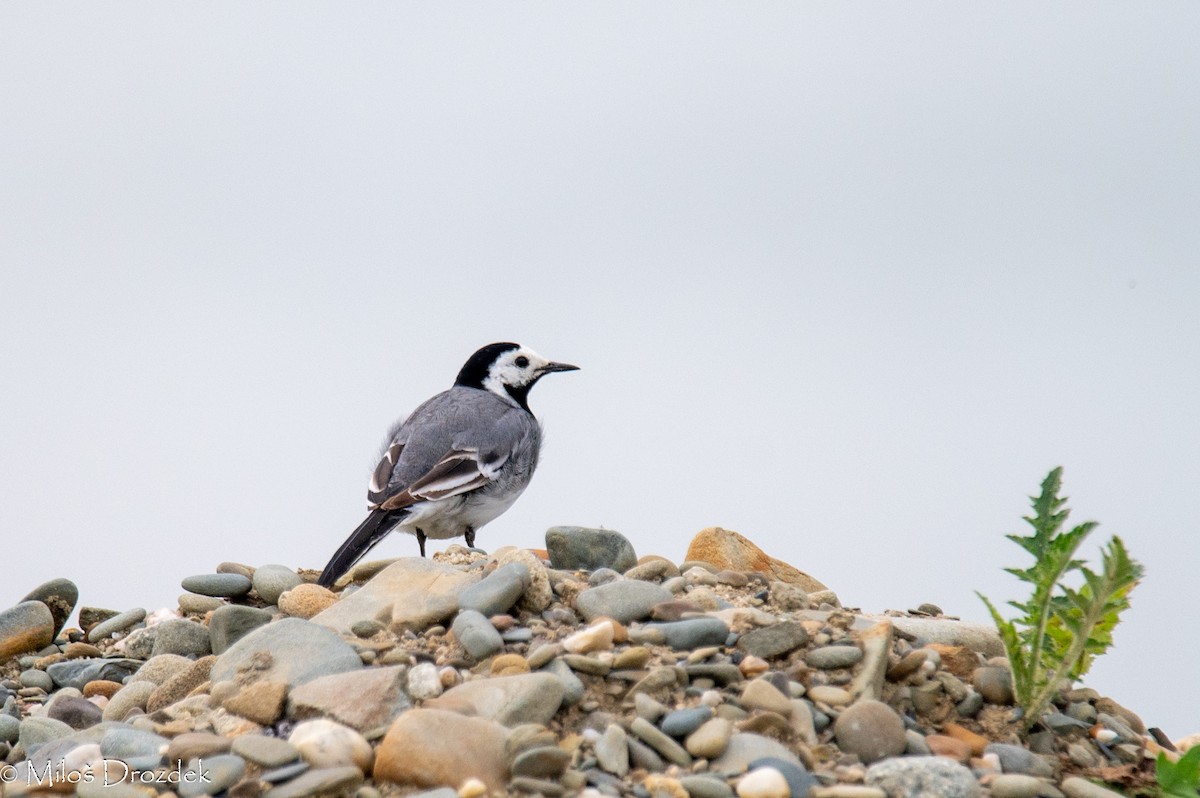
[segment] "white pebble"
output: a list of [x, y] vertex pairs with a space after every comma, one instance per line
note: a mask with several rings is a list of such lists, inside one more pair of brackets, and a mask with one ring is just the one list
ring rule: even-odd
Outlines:
[[354, 729], [327, 719], [318, 719], [304, 722], [295, 727], [287, 741], [299, 750], [302, 758], [315, 768], [323, 768], [355, 765], [365, 773], [370, 773], [373, 762], [373, 751], [369, 743]]
[[775, 768], [767, 767], [760, 767], [748, 773], [738, 781], [736, 791], [739, 798], [790, 798], [790, 788], [784, 776]]
[[410, 697], [416, 700], [433, 698], [442, 694], [443, 690], [443, 684], [437, 668], [433, 663], [422, 662], [409, 669], [407, 676], [407, 687]]

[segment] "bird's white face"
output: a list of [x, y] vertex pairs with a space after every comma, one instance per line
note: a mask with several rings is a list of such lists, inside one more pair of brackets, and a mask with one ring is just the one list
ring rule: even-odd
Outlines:
[[487, 376], [483, 382], [485, 389], [507, 398], [509, 394], [505, 387], [520, 388], [532, 385], [538, 379], [551, 370], [552, 362], [526, 347], [521, 347], [500, 354], [490, 367]]

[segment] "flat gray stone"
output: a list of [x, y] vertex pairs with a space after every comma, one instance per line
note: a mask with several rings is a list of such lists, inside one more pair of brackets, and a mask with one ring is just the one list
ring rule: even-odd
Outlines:
[[497, 722], [509, 727], [527, 723], [545, 724], [554, 717], [562, 703], [565, 691], [560, 680], [552, 674], [539, 672], [497, 678], [469, 681], [452, 688], [439, 697], [427, 700], [422, 707], [429, 709], [440, 709], [462, 712]]
[[47, 672], [59, 687], [73, 687], [81, 690], [89, 681], [104, 680], [122, 683], [125, 678], [134, 674], [143, 664], [141, 660], [122, 658], [88, 658], [54, 663], [47, 667]]
[[730, 632], [729, 627], [718, 618], [702, 617], [671, 622], [646, 624], [645, 628], [662, 633], [668, 646], [676, 650], [690, 650], [704, 646], [723, 645]]
[[713, 717], [713, 709], [708, 706], [703, 705], [695, 707], [682, 709], [670, 712], [662, 719], [659, 725], [662, 731], [672, 737], [680, 738], [685, 737], [696, 730], [707, 721]]
[[211, 682], [234, 680], [241, 669], [254, 668], [258, 679], [284, 682], [293, 687], [326, 675], [361, 669], [364, 665], [357, 652], [337, 634], [324, 626], [297, 618], [285, 618], [256, 629], [245, 636], [217, 658], [210, 675]]
[[38, 748], [46, 744], [66, 737], [76, 731], [72, 727], [62, 721], [46, 717], [32, 716], [20, 721], [19, 738], [20, 744], [28, 755], [36, 752]]
[[336, 792], [348, 794], [363, 781], [363, 774], [357, 766], [350, 765], [333, 768], [324, 768], [309, 770], [291, 780], [272, 788], [265, 793], [264, 798], [305, 798], [319, 794]]
[[808, 643], [809, 636], [803, 625], [795, 621], [785, 621], [745, 632], [738, 639], [737, 648], [746, 653], [767, 660], [784, 655]]
[[244, 606], [226, 604], [215, 610], [209, 618], [208, 635], [212, 653], [220, 655], [238, 641], [255, 629], [264, 626], [272, 620], [272, 613], [262, 609]]
[[134, 608], [118, 614], [96, 625], [89, 631], [87, 638], [89, 642], [96, 643], [115, 634], [126, 630], [145, 619], [147, 613], [144, 608]]
[[569, 707], [581, 702], [587, 690], [582, 681], [562, 658], [555, 658], [544, 667], [542, 671], [553, 675], [559, 679], [564, 689], [563, 703]]
[[476, 660], [482, 660], [504, 648], [503, 641], [499, 633], [484, 615], [474, 610], [462, 610], [454, 619], [451, 629], [459, 643], [470, 657]]
[[511, 562], [497, 568], [482, 580], [464, 589], [459, 596], [459, 609], [471, 609], [489, 617], [508, 611], [519, 599], [531, 582], [530, 569], [522, 562]]
[[927, 757], [891, 757], [872, 765], [866, 772], [865, 783], [883, 790], [890, 796], [937, 796], [941, 798], [978, 798], [981, 794], [978, 784], [971, 770], [951, 759], [937, 756]]
[[548, 529], [545, 536], [546, 548], [553, 568], [564, 570], [594, 570], [607, 567], [621, 573], [637, 565], [637, 556], [630, 541], [620, 533], [610, 530], [570, 526], [559, 526]]
[[631, 732], [652, 748], [659, 754], [668, 760], [682, 767], [689, 767], [692, 762], [692, 757], [680, 744], [664, 733], [644, 718], [638, 717], [630, 725]]
[[725, 781], [712, 776], [702, 775], [685, 775], [680, 778], [680, 782], [691, 798], [733, 798], [734, 791]]
[[209, 630], [202, 625], [193, 621], [181, 618], [163, 620], [155, 626], [156, 633], [151, 655], [172, 654], [192, 658], [207, 656], [211, 651]]
[[230, 573], [219, 573], [217, 574], [204, 574], [186, 577], [182, 580], [181, 585], [184, 590], [206, 596], [226, 598], [236, 598], [246, 595], [252, 588], [252, 580], [242, 574]]
[[1056, 774], [1053, 765], [1041, 756], [1021, 746], [1001, 743], [991, 743], [985, 747], [985, 753], [995, 754], [999, 758], [1002, 772], [1023, 774], [1038, 777], [1052, 777]]
[[40, 601], [48, 607], [54, 620], [54, 637], [59, 634], [73, 611], [78, 599], [78, 588], [71, 580], [63, 578], [56, 578], [40, 585], [23, 598], [20, 602], [35, 601]]
[[850, 667], [863, 660], [863, 651], [856, 646], [838, 645], [830, 645], [809, 650], [805, 656], [805, 662], [812, 668], [827, 670]]
[[88, 728], [102, 722], [102, 711], [100, 707], [88, 700], [78, 696], [59, 693], [55, 695], [47, 705], [47, 711], [46, 716], [63, 722], [77, 730]]
[[160, 735], [126, 726], [117, 726], [107, 730], [100, 743], [101, 751], [105, 757], [126, 760], [132, 758], [160, 756], [165, 753], [169, 741]]
[[668, 590], [657, 584], [635, 580], [620, 580], [584, 590], [575, 599], [575, 610], [589, 621], [602, 616], [611, 617], [623, 624], [627, 624], [649, 617], [652, 609], [658, 603], [671, 600], [673, 596]]
[[268, 737], [256, 734], [243, 734], [233, 739], [232, 746], [232, 752], [251, 762], [266, 768], [277, 768], [297, 760], [300, 755], [299, 750], [287, 741], [277, 737]]
[[234, 754], [219, 754], [190, 761], [184, 770], [176, 790], [180, 798], [196, 798], [203, 795], [216, 795], [236, 783], [242, 776], [245, 771], [246, 763], [241, 757]]

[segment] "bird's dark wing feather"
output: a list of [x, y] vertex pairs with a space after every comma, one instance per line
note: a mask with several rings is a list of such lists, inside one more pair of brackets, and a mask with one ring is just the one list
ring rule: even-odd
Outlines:
[[399, 510], [420, 501], [442, 499], [470, 492], [489, 484], [507, 459], [507, 454], [483, 463], [476, 449], [456, 449], [447, 453], [427, 472], [402, 491], [391, 496], [380, 503], [379, 508], [383, 510]]

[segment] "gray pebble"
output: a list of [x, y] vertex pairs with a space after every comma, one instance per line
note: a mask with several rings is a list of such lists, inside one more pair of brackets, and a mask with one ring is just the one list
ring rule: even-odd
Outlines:
[[266, 768], [277, 768], [299, 759], [300, 752], [296, 747], [281, 738], [271, 737], [255, 734], [243, 734], [233, 739], [232, 752], [251, 762]]
[[733, 798], [734, 790], [723, 780], [715, 777], [703, 775], [688, 775], [680, 778], [680, 782], [691, 798]]
[[0, 714], [0, 742], [12, 744], [17, 742], [19, 735], [21, 721], [13, 716], [6, 714]]
[[783, 776], [789, 786], [791, 798], [806, 798], [814, 786], [819, 786], [820, 782], [817, 778], [802, 767], [790, 761], [775, 757], [765, 757], [760, 759], [752, 761], [748, 767], [751, 771], [764, 767], [773, 768]]
[[155, 626], [156, 634], [151, 656], [157, 656], [163, 654], [174, 654], [191, 658], [203, 657], [211, 653], [209, 629], [198, 623], [186, 619], [176, 618], [162, 621]]
[[555, 746], [539, 746], [522, 752], [516, 756], [511, 765], [512, 776], [523, 776], [537, 778], [556, 778], [562, 775], [571, 761], [571, 754]]
[[[724, 645], [729, 632], [728, 626], [718, 618], [703, 617], [672, 622], [647, 624], [646, 628], [662, 633], [668, 646], [676, 650], [688, 650], [713, 645]], [[636, 584], [650, 584], [648, 583], [632, 583]]]
[[586, 620], [590, 621], [601, 616], [611, 617], [623, 624], [628, 624], [649, 616], [655, 604], [672, 599], [672, 594], [661, 586], [647, 582], [624, 579], [584, 590], [576, 597], [575, 608]]
[[588, 584], [593, 587], [621, 580], [623, 578], [621, 574], [616, 571], [606, 567], [602, 567], [594, 570], [588, 576]]
[[813, 649], [806, 653], [805, 661], [810, 667], [826, 670], [851, 667], [863, 659], [863, 651], [856, 646], [838, 645], [832, 645]]
[[856, 754], [863, 762], [868, 763], [903, 753], [907, 744], [904, 722], [900, 716], [887, 704], [874, 700], [861, 700], [842, 711], [834, 725], [834, 731], [839, 746], [843, 751]]
[[504, 644], [500, 635], [483, 614], [473, 610], [465, 610], [458, 613], [454, 620], [451, 628], [459, 643], [474, 660], [481, 660], [501, 650]]
[[23, 671], [19, 674], [18, 681], [22, 687], [36, 687], [48, 692], [52, 691], [54, 687], [54, 682], [45, 671], [33, 669]]
[[548, 529], [545, 536], [546, 549], [553, 568], [567, 570], [594, 570], [605, 566], [622, 573], [637, 565], [637, 556], [630, 541], [618, 532], [612, 530], [567, 526], [559, 526]]
[[685, 737], [693, 732], [707, 721], [713, 717], [713, 709], [708, 706], [700, 706], [672, 711], [663, 718], [659, 726], [664, 733], [675, 738]]
[[1062, 782], [1062, 790], [1068, 798], [1122, 798], [1122, 793], [1111, 790], [1082, 778], [1073, 776], [1066, 779]]
[[107, 758], [127, 759], [131, 757], [160, 757], [165, 751], [169, 741], [160, 735], [123, 725], [108, 728], [100, 742], [101, 753]]
[[990, 786], [991, 798], [1062, 798], [1062, 793], [1052, 785], [1040, 779], [1031, 776], [1020, 774], [1002, 774], [993, 778]]
[[945, 756], [891, 758], [874, 764], [867, 770], [865, 781], [867, 785], [881, 788], [890, 796], [937, 796], [941, 798], [977, 798], [981, 792], [972, 771]]
[[542, 670], [555, 676], [562, 684], [565, 691], [563, 701], [565, 705], [572, 706], [582, 701], [586, 692], [586, 688], [583, 682], [561, 658], [554, 658]]
[[42, 716], [30, 716], [20, 722], [19, 735], [19, 742], [27, 755], [35, 752], [37, 748], [50, 742], [61, 739], [75, 732], [73, 728], [62, 721]]
[[809, 636], [806, 630], [798, 621], [784, 621], [746, 632], [738, 640], [737, 647], [746, 653], [767, 660], [786, 654], [808, 643]]
[[241, 757], [233, 754], [220, 754], [214, 756], [206, 757], [202, 760], [191, 760], [183, 772], [177, 791], [180, 798], [196, 798], [202, 795], [216, 795], [236, 783], [245, 771], [246, 763]]
[[301, 584], [303, 580], [294, 570], [283, 565], [277, 564], [269, 564], [258, 567], [254, 572], [252, 580], [253, 588], [266, 603], [273, 605], [277, 604], [280, 596], [285, 592]]
[[83, 659], [58, 662], [47, 667], [47, 672], [57, 686], [64, 687], [73, 687], [81, 690], [89, 681], [104, 680], [122, 682], [129, 676], [135, 673], [142, 664], [141, 660], [121, 658], [123, 659]]
[[253, 586], [251, 579], [241, 574], [231, 573], [219, 573], [217, 574], [203, 574], [186, 577], [182, 580], [181, 585], [184, 590], [206, 596], [226, 598], [234, 598], [243, 596], [250, 592]]
[[358, 621], [351, 625], [350, 629], [351, 633], [360, 638], [367, 639], [385, 630], [386, 627], [378, 621], [373, 619], [364, 619]]
[[238, 641], [255, 629], [271, 622], [272, 614], [265, 610], [245, 606], [224, 604], [213, 612], [209, 620], [208, 633], [210, 647], [213, 654], [222, 654]]
[[147, 614], [145, 608], [135, 608], [121, 613], [98, 624], [91, 629], [87, 636], [89, 642], [95, 643], [127, 629], [144, 620]]
[[469, 586], [460, 593], [458, 598], [460, 610], [474, 610], [487, 617], [506, 612], [514, 605], [531, 583], [531, 577], [528, 566], [521, 562], [514, 561], [499, 567], [480, 581]]
[[101, 722], [102, 718], [102, 711], [100, 707], [84, 698], [65, 694], [65, 690], [54, 696], [47, 706], [47, 716], [63, 722], [75, 729], [79, 730], [91, 727]]
[[304, 761], [299, 761], [269, 770], [263, 772], [259, 777], [263, 781], [270, 783], [276, 783], [285, 781], [295, 778], [310, 769], [310, 765]]
[[291, 781], [272, 788], [265, 793], [264, 798], [305, 798], [309, 796], [347, 792], [362, 782], [364, 773], [356, 766], [349, 765], [338, 767], [309, 770]]
[[994, 666], [981, 666], [974, 671], [972, 681], [975, 688], [988, 703], [1008, 705], [1013, 703], [1014, 698], [1011, 673], [1008, 669]]
[[639, 717], [632, 722], [630, 729], [635, 735], [661, 755], [670, 761], [682, 767], [689, 767], [693, 759], [682, 746], [643, 718]]
[[627, 735], [620, 725], [613, 723], [608, 726], [602, 736], [596, 743], [594, 748], [599, 766], [605, 771], [622, 778], [629, 772], [629, 750], [627, 744]]
[[178, 605], [181, 612], [193, 614], [205, 614], [227, 605], [223, 599], [216, 597], [204, 596], [193, 593], [183, 593], [178, 598]]
[[1055, 772], [1054, 767], [1044, 758], [1018, 745], [999, 743], [992, 743], [985, 747], [985, 753], [995, 754], [1000, 760], [1001, 768], [1004, 773], [1017, 773], [1040, 777], [1053, 777]]

